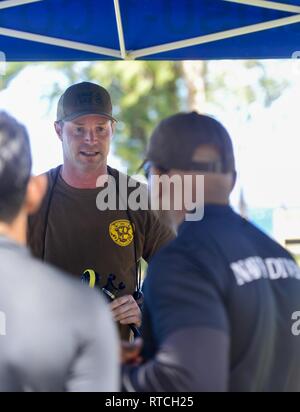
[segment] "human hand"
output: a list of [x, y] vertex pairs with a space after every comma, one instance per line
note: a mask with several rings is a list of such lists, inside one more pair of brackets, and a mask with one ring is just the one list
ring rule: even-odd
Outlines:
[[134, 298], [130, 295], [126, 295], [119, 298], [116, 298], [110, 305], [115, 322], [116, 321], [120, 322], [120, 324], [125, 325], [133, 324], [138, 327], [142, 326], [141, 325], [141, 311]]

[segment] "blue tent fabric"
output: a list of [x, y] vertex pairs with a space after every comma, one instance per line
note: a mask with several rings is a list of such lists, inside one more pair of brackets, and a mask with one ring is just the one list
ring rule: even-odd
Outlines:
[[[0, 0], [0, 50], [4, 53], [8, 61], [96, 60], [134, 58], [134, 52], [141, 49], [157, 46], [259, 24], [294, 17], [296, 22], [275, 28], [270, 28], [252, 33], [207, 42], [203, 44], [189, 46], [170, 50], [154, 51], [149, 54], [137, 56], [137, 59], [159, 60], [265, 58], [289, 58], [300, 49], [300, 0], [264, 1], [269, 4], [269, 8], [256, 5], [250, 5], [252, 1], [204, 0], [60, 0], [25, 0], [25, 4], [14, 5], [15, 0]], [[121, 57], [119, 36], [116, 17], [116, 2], [119, 5], [126, 51], [126, 56]], [[51, 38], [53, 44], [45, 44], [42, 39], [24, 39], [24, 33]], [[84, 47], [88, 45], [113, 50], [115, 53], [102, 53], [100, 49], [93, 53]], [[277, 10], [276, 4], [298, 6], [298, 11]], [[57, 45], [56, 39], [75, 42], [71, 45]], [[7, 29], [15, 33], [2, 33]], [[5, 8], [1, 6], [13, 6]]]

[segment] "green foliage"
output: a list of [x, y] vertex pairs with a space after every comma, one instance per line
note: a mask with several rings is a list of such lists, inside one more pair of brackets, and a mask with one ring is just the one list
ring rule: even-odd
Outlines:
[[85, 70], [85, 78], [92, 81], [96, 81], [109, 89], [111, 93], [114, 106], [114, 113], [118, 120], [117, 130], [114, 143], [115, 153], [123, 159], [131, 172], [135, 172], [140, 164], [146, 149], [148, 139], [153, 129], [159, 120], [179, 110], [179, 102], [177, 85], [176, 81], [177, 75], [175, 63], [169, 62], [108, 62], [93, 64]]
[[[54, 98], [61, 94], [67, 86], [77, 82], [86, 81], [96, 82], [107, 88], [111, 93], [113, 104], [114, 115], [118, 120], [113, 146], [115, 154], [121, 158], [131, 174], [135, 173], [143, 160], [148, 140], [151, 132], [159, 120], [179, 110], [179, 104], [180, 100], [178, 96], [177, 77], [179, 76], [178, 65], [173, 62], [122, 62], [95, 62], [89, 63], [85, 62], [73, 63], [68, 62], [48, 63], [47, 67], [51, 70], [55, 70], [64, 75], [67, 83], [63, 84], [58, 80], [46, 97], [52, 102]], [[16, 75], [21, 67], [11, 66], [11, 73]]]
[[[207, 71], [206, 86], [207, 100], [218, 106], [221, 109], [232, 112], [242, 116], [247, 121], [252, 115], [252, 106], [256, 106], [269, 107], [280, 96], [290, 83], [286, 80], [279, 79], [270, 73], [269, 69], [271, 62], [252, 60], [247, 61], [225, 61], [220, 64], [216, 64], [216, 62], [208, 62]], [[280, 61], [275, 63], [279, 65]]]
[[6, 65], [5, 76], [1, 76], [1, 88], [6, 88], [11, 81], [26, 67], [26, 64], [25, 63], [17, 62], [15, 63], [7, 63]]
[[[44, 63], [49, 70], [54, 70], [61, 75], [44, 97], [52, 104], [54, 98], [61, 94], [68, 85], [83, 81], [90, 81], [98, 83], [109, 89], [113, 102], [114, 114], [118, 122], [113, 144], [114, 153], [121, 158], [130, 173], [135, 173], [142, 161], [145, 153], [148, 140], [152, 130], [161, 119], [178, 111], [183, 108], [188, 109], [189, 94], [187, 83], [195, 83], [195, 91], [200, 83], [195, 76], [195, 72], [184, 70], [181, 62], [159, 61], [155, 62], [139, 61], [130, 62], [118, 61], [106, 61], [104, 62], [66, 62]], [[210, 107], [217, 108], [234, 113], [246, 120], [252, 116], [252, 107], [259, 105], [268, 107], [277, 99], [288, 85], [288, 81], [278, 80], [275, 75], [270, 74], [268, 63], [252, 60], [250, 61], [224, 61], [218, 62], [212, 61], [202, 64], [202, 69], [199, 73], [203, 78], [201, 93], [205, 93], [206, 102], [210, 111]], [[9, 63], [7, 67], [6, 86], [26, 65], [22, 63]], [[62, 83], [61, 78], [66, 79]]]
[[147, 145], [147, 142], [151, 132], [159, 120], [179, 110], [179, 103], [178, 92], [176, 84], [176, 73], [175, 64], [170, 62], [162, 62], [158, 64], [154, 62], [117, 62], [115, 63], [98, 63], [90, 66], [87, 70], [86, 77], [93, 81], [97, 81], [105, 86], [110, 90], [114, 104], [114, 111], [115, 115], [119, 121], [114, 143], [115, 153], [123, 159], [131, 172], [135, 172], [140, 164]]

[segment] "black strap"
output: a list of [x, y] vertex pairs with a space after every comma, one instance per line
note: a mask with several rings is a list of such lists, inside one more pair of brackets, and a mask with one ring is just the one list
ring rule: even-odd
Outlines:
[[132, 228], [133, 232], [134, 255], [135, 263], [135, 272], [136, 286], [136, 290], [134, 296], [136, 300], [140, 300], [141, 290], [141, 280], [142, 276], [141, 271], [141, 264], [140, 259], [137, 258], [137, 252], [136, 237], [136, 233], [133, 220], [131, 216], [131, 214], [128, 209], [126, 209], [126, 213]]
[[61, 166], [60, 164], [55, 172], [53, 184], [50, 190], [45, 216], [44, 224], [43, 243], [42, 256], [42, 260], [45, 260], [46, 240], [46, 237], [47, 233], [49, 216], [52, 200], [53, 199], [54, 189], [56, 185], [61, 168]]

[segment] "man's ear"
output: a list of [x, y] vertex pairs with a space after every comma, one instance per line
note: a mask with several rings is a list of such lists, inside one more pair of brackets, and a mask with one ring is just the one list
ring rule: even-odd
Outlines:
[[151, 165], [150, 171], [150, 175], [156, 175], [161, 176], [161, 171], [157, 168], [156, 167]]
[[111, 121], [112, 134], [114, 134], [116, 129], [116, 122], [115, 121]]
[[27, 213], [29, 215], [33, 214], [37, 212], [40, 206], [46, 192], [48, 182], [46, 175], [40, 175], [38, 176], [31, 176], [27, 188], [25, 202], [24, 206]]
[[54, 127], [57, 135], [62, 142], [62, 124], [59, 122], [55, 121], [54, 123]]

